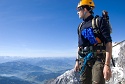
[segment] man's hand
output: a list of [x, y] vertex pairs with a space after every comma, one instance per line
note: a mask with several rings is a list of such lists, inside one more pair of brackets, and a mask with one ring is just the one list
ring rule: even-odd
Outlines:
[[79, 62], [77, 60], [74, 68], [74, 71], [79, 71]]
[[110, 66], [105, 64], [104, 67], [103, 71], [104, 79], [108, 81], [109, 79], [110, 81], [111, 75], [111, 70]]

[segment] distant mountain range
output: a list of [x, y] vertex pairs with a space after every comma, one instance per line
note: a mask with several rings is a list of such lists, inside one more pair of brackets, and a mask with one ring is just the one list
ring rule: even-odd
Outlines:
[[[0, 58], [4, 58], [4, 59], [0, 59], [0, 61], [2, 60], [2, 62], [0, 64], [0, 84], [44, 84], [45, 81], [48, 80], [55, 78], [63, 73], [68, 70], [73, 68], [74, 66], [75, 60], [74, 62], [75, 58], [29, 58], [15, 57], [13, 60], [13, 57], [5, 56], [7, 57], [0, 57]], [[8, 81], [5, 81], [6, 80]]]
[[0, 76], [0, 84], [37, 84], [37, 83], [26, 81], [19, 78], [13, 76], [9, 77]]

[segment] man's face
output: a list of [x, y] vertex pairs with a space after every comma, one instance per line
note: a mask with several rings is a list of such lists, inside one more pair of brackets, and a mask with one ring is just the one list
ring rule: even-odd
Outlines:
[[85, 8], [80, 7], [78, 8], [77, 9], [78, 12], [76, 13], [78, 14], [80, 19], [84, 19], [85, 17], [85, 12], [86, 12]]
[[77, 14], [78, 14], [80, 19], [83, 19], [84, 17], [84, 10], [82, 9], [78, 11]]

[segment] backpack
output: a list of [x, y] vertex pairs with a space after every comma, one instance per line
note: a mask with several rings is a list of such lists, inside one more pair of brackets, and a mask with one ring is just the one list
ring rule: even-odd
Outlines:
[[[110, 35], [112, 32], [112, 28], [110, 23], [109, 20], [108, 12], [104, 10], [102, 12], [102, 17], [101, 17], [98, 15], [95, 16], [92, 20], [92, 28], [95, 29], [100, 27], [100, 24], [99, 24], [101, 21], [101, 19], [105, 19], [109, 27], [108, 27], [110, 31]], [[115, 64], [112, 56], [111, 55], [112, 64], [115, 68]], [[97, 32], [99, 31], [95, 31], [93, 32]]]
[[[110, 23], [109, 20], [108, 12], [104, 10], [102, 12], [102, 16], [96, 15], [92, 20], [92, 28], [94, 29], [99, 28], [101, 23], [100, 23], [103, 18], [106, 22], [107, 22], [109, 30], [110, 30], [110, 35], [112, 32], [112, 28]], [[93, 31], [96, 32], [98, 31]]]

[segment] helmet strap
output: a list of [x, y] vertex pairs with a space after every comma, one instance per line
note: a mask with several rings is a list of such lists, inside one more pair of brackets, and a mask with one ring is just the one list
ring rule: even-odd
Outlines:
[[84, 13], [83, 19], [84, 21], [87, 17], [86, 16], [88, 12], [89, 14], [89, 11], [85, 12]]
[[83, 20], [86, 19], [86, 14], [90, 12], [91, 10], [92, 12], [92, 7], [88, 12], [84, 12]]
[[84, 19], [86, 19], [86, 16], [87, 12], [84, 12], [83, 20]]

